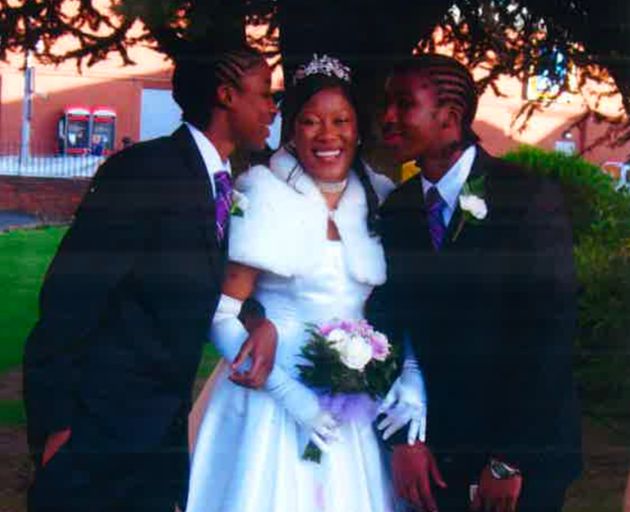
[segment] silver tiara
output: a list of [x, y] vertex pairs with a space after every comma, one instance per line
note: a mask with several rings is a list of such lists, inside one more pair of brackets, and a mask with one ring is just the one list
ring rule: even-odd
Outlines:
[[351, 72], [350, 68], [337, 59], [324, 54], [320, 57], [316, 54], [314, 54], [312, 60], [308, 63], [299, 67], [294, 74], [293, 79], [293, 85], [295, 85], [301, 80], [311, 75], [322, 74], [331, 77], [335, 77], [349, 83], [351, 82]]

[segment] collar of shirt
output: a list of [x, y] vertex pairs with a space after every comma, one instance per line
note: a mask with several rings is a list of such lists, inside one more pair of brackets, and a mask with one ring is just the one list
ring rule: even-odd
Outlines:
[[477, 153], [476, 145], [472, 145], [465, 150], [459, 158], [437, 183], [433, 183], [421, 176], [424, 197], [431, 186], [436, 186], [441, 196], [447, 204], [443, 211], [443, 219], [447, 227], [455, 210], [459, 194], [471, 171], [473, 163]]
[[210, 179], [212, 189], [213, 197], [216, 197], [216, 190], [214, 180], [213, 178], [215, 173], [222, 171], [226, 171], [231, 175], [231, 166], [229, 160], [222, 161], [218, 151], [209, 139], [198, 129], [188, 122], [184, 123], [190, 132], [197, 147], [200, 152]]

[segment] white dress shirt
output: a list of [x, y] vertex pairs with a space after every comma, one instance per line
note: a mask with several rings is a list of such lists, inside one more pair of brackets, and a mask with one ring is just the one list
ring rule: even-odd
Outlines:
[[443, 211], [443, 217], [445, 225], [447, 228], [455, 211], [459, 195], [471, 171], [473, 163], [477, 153], [476, 145], [472, 145], [464, 151], [460, 157], [455, 163], [436, 184], [427, 180], [422, 174], [421, 178], [425, 200], [428, 189], [433, 186], [437, 187], [441, 197], [446, 202], [446, 206]]
[[183, 122], [189, 130], [200, 152], [210, 179], [213, 197], [216, 197], [216, 189], [214, 181], [214, 174], [221, 171], [227, 171], [231, 176], [231, 166], [229, 160], [222, 161], [218, 151], [209, 139], [198, 129], [188, 122]]

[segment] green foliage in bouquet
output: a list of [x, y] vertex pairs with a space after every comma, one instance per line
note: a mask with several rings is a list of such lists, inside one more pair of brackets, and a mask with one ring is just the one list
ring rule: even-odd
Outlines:
[[574, 253], [579, 286], [579, 313], [576, 346], [576, 372], [581, 388], [582, 399], [587, 412], [610, 419], [628, 417], [630, 398], [630, 280], [630, 197], [628, 193], [614, 190], [614, 181], [596, 166], [578, 157], [569, 156], [525, 146], [506, 155], [506, 159], [523, 165], [538, 174], [547, 176], [562, 185], [572, 222], [574, 237]]
[[397, 358], [393, 348], [388, 358], [383, 361], [373, 360], [366, 365], [363, 371], [355, 370], [347, 367], [341, 360], [332, 343], [319, 333], [318, 327], [310, 325], [306, 330], [311, 336], [311, 340], [301, 350], [301, 356], [308, 364], [297, 365], [300, 371], [300, 378], [308, 386], [326, 394], [351, 393], [362, 393], [367, 392], [372, 398], [383, 397], [389, 390], [397, 375]]

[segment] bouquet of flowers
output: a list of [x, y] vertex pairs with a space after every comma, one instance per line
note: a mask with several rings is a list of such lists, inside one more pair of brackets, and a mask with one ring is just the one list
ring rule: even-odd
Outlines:
[[[310, 335], [310, 339], [301, 351], [301, 356], [308, 364], [298, 365], [301, 381], [318, 392], [321, 405], [341, 420], [361, 414], [375, 413], [376, 408], [374, 399], [382, 397], [388, 392], [395, 378], [397, 369], [396, 357], [386, 336], [375, 330], [366, 320], [352, 321], [335, 320], [322, 326], [309, 325], [307, 331]], [[321, 452], [315, 444], [310, 441], [303, 455], [304, 459], [319, 462], [321, 458]]]

